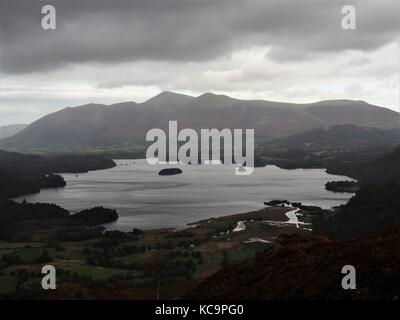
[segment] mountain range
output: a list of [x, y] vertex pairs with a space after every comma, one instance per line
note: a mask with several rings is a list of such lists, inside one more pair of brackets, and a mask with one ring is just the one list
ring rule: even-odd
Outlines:
[[364, 101], [342, 100], [332, 100], [306, 104], [300, 104], [276, 102], [261, 100], [241, 100], [222, 95], [206, 93], [196, 97], [170, 92], [163, 92], [143, 103], [127, 102], [109, 105], [97, 104], [91, 104], [75, 107], [68, 107], [54, 113], [49, 114], [34, 122], [13, 136], [0, 140], [1, 148], [10, 149], [20, 148], [87, 147], [110, 146], [132, 144], [144, 144], [147, 131], [153, 128], [161, 128], [167, 131], [169, 120], [177, 120], [179, 129], [188, 128], [198, 129], [205, 128], [215, 128], [219, 129], [228, 128], [254, 128], [256, 139], [260, 141], [292, 135], [309, 130], [320, 128], [328, 128], [335, 125], [345, 124], [382, 129], [395, 129], [399, 127], [399, 113], [389, 109], [372, 105]]

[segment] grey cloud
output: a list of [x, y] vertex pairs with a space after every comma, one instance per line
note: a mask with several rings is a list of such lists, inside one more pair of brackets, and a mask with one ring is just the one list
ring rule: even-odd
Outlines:
[[358, 50], [372, 50], [392, 41], [398, 36], [398, 4], [396, 0], [378, 1], [356, 1], [358, 27], [356, 31], [348, 32], [343, 31], [340, 26], [342, 5], [347, 4], [335, 1], [175, 1], [52, 1], [57, 10], [57, 31], [45, 31], [41, 29], [41, 7], [49, 2], [35, 1], [8, 1], [0, 0], [2, 4], [1, 35], [1, 71], [12, 74], [47, 71], [67, 67], [72, 64], [99, 62], [107, 64], [136, 61], [195, 62], [208, 61], [248, 46], [268, 46], [272, 48], [269, 57], [275, 60], [294, 60], [305, 59], [317, 54], [353, 49]]

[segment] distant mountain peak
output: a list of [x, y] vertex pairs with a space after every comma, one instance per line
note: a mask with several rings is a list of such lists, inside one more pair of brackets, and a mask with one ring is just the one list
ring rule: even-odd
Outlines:
[[163, 102], [178, 101], [194, 99], [194, 97], [187, 95], [170, 91], [164, 91], [147, 100], [145, 103]]
[[313, 103], [311, 104], [324, 105], [372, 105], [367, 102], [363, 100], [359, 100], [343, 99], [333, 99], [329, 100], [324, 100]]
[[210, 92], [205, 92], [207, 93], [204, 93], [198, 96], [197, 98], [221, 98], [233, 100], [237, 100], [233, 98], [223, 94], [218, 94]]
[[210, 97], [223, 96], [221, 95], [210, 92], [206, 92], [198, 96], [198, 98], [205, 97]]
[[217, 94], [209, 92], [207, 92], [197, 97], [196, 99], [199, 103], [207, 105], [211, 107], [226, 107], [239, 100], [233, 98], [226, 95], [221, 94]]

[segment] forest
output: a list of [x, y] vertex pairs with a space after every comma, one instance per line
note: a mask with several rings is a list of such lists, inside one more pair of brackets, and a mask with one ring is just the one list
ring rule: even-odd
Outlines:
[[53, 188], [64, 187], [66, 184], [62, 176], [56, 173], [77, 173], [86, 172], [90, 170], [96, 170], [110, 168], [115, 166], [114, 161], [104, 156], [83, 154], [53, 155], [44, 156], [24, 154], [4, 151], [0, 150], [0, 199], [6, 199], [39, 192], [44, 188]]

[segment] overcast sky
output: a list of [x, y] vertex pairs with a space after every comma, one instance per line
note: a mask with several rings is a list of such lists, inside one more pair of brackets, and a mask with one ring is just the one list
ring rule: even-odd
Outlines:
[[[398, 110], [399, 102], [399, 42], [399, 0], [347, 1], [326, 0], [312, 1], [134, 1], [1, 1], [0, 77], [0, 125], [16, 123], [29, 123], [46, 114], [68, 106], [76, 106], [91, 102], [110, 104], [125, 101], [141, 102], [165, 90], [197, 95], [207, 92], [222, 93], [238, 98], [298, 102], [311, 102], [328, 99], [356, 99]], [[52, 4], [56, 7], [57, 30], [43, 30], [41, 26], [41, 7], [46, 4]], [[347, 3], [356, 7], [356, 30], [344, 30], [341, 25], [343, 15], [341, 9]]]

